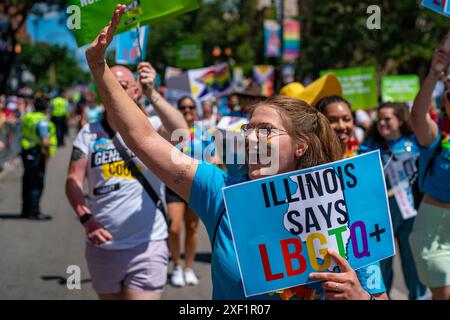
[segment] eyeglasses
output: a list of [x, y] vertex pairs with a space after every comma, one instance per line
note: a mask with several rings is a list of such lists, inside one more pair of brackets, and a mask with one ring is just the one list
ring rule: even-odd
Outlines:
[[376, 122], [377, 123], [389, 125], [389, 124], [392, 119], [393, 118], [379, 118], [381, 119], [377, 119]]
[[246, 138], [255, 133], [258, 140], [266, 140], [271, 138], [275, 136], [284, 135], [288, 135], [288, 131], [285, 130], [272, 127], [270, 124], [266, 124], [262, 123], [263, 124], [246, 124], [241, 127], [240, 131], [242, 135]]
[[191, 110], [195, 110], [196, 108], [196, 106], [181, 106], [180, 105], [179, 110], [183, 111], [188, 109]]

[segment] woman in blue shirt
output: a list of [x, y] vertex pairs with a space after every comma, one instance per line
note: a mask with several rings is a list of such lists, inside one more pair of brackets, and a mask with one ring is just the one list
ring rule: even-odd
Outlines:
[[[380, 150], [383, 163], [388, 191], [389, 203], [394, 233], [398, 243], [401, 260], [402, 270], [409, 293], [409, 299], [413, 300], [425, 298], [427, 291], [425, 286], [420, 282], [409, 242], [409, 238], [417, 212], [415, 208], [420, 196], [416, 189], [418, 174], [416, 163], [419, 156], [419, 147], [412, 130], [408, 105], [399, 103], [384, 103], [378, 109], [378, 118], [375, 124], [369, 129], [368, 136], [364, 144], [372, 150]], [[381, 261], [383, 276], [388, 292], [392, 288], [393, 276], [393, 257]]]
[[410, 238], [410, 242], [413, 249], [414, 256], [421, 281], [430, 288], [434, 299], [450, 300], [450, 129], [450, 91], [448, 87], [444, 92], [440, 125], [433, 121], [428, 113], [428, 108], [432, 99], [432, 94], [436, 84], [443, 70], [447, 70], [450, 58], [450, 52], [442, 46], [435, 51], [430, 70], [416, 98], [412, 109], [411, 118], [417, 140], [421, 148], [421, 153], [419, 162], [420, 182], [421, 188], [425, 192]]
[[[87, 60], [105, 106], [129, 148], [174, 191], [189, 203], [191, 207], [200, 217], [204, 223], [212, 240], [216, 234], [216, 239], [213, 243], [212, 263], [213, 299], [245, 299], [244, 292], [231, 235], [230, 225], [227, 216], [221, 214], [225, 211], [222, 191], [223, 187], [238, 182], [217, 167], [186, 156], [157, 134], [148, 121], [133, 104], [112, 74], [104, 59], [106, 49], [110, 43], [125, 6], [118, 5], [109, 25], [103, 29], [86, 53]], [[245, 127], [248, 139], [272, 139], [272, 146], [281, 150], [278, 160], [278, 174], [339, 160], [343, 157], [339, 143], [326, 118], [303, 101], [278, 96], [256, 106], [251, 115], [249, 125]], [[329, 253], [342, 268], [340, 274], [332, 273], [310, 274], [311, 280], [323, 280], [322, 287], [326, 297], [330, 299], [371, 299], [374, 294], [383, 295], [384, 290], [378, 291], [367, 288], [367, 279], [361, 278], [338, 253]], [[269, 165], [258, 164], [249, 164], [248, 179], [254, 179], [264, 177]], [[258, 296], [260, 300], [269, 296]], [[252, 149], [249, 153], [257, 152]]]

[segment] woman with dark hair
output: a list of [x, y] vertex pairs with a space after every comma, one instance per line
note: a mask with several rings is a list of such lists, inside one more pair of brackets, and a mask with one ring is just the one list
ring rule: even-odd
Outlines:
[[[114, 32], [125, 9], [125, 5], [118, 5], [110, 23], [99, 35], [86, 52], [88, 63], [106, 108], [117, 124], [118, 128], [126, 143], [144, 163], [156, 173], [175, 192], [184, 199], [205, 224], [212, 243], [212, 263], [213, 299], [246, 299], [232, 238], [230, 224], [226, 215], [222, 189], [227, 186], [244, 181], [237, 181], [215, 166], [192, 158], [182, 153], [159, 136], [152, 126], [136, 108], [132, 108], [133, 101], [128, 98], [112, 75], [110, 70], [104, 59], [106, 49], [112, 40]], [[277, 160], [277, 171], [273, 172], [273, 163], [264, 164], [259, 161], [248, 165], [248, 175], [244, 180], [252, 180], [275, 174], [284, 173], [336, 161], [342, 159], [342, 152], [336, 137], [327, 120], [323, 115], [303, 101], [284, 97], [275, 97], [259, 104], [250, 112], [250, 123], [242, 128], [247, 141], [263, 141], [273, 150], [280, 150]], [[331, 299], [365, 299], [386, 298], [383, 287], [371, 288], [367, 280], [372, 274], [364, 268], [354, 271], [348, 262], [337, 253], [330, 250], [329, 254], [342, 268], [340, 273], [311, 273], [310, 278], [316, 281], [322, 281], [319, 296]], [[248, 153], [258, 153], [257, 143], [249, 143]], [[260, 299], [272, 298], [265, 295], [261, 295], [253, 298]]]
[[346, 158], [352, 157], [368, 151], [369, 149], [361, 145], [355, 136], [355, 131], [356, 127], [350, 103], [340, 96], [329, 96], [320, 100], [316, 106], [319, 111], [325, 115], [340, 141], [345, 157]]
[[[419, 156], [419, 146], [411, 128], [410, 116], [408, 106], [400, 103], [384, 103], [378, 109], [378, 118], [369, 130], [365, 145], [373, 150], [380, 149], [382, 159], [384, 167], [394, 234], [397, 240], [400, 253], [403, 273], [409, 293], [409, 299], [413, 300], [426, 298], [427, 289], [419, 280], [410, 245], [408, 240], [417, 214], [416, 207], [421, 198], [417, 188], [418, 169], [416, 163]], [[393, 257], [380, 262], [388, 293], [392, 287], [393, 277]]]

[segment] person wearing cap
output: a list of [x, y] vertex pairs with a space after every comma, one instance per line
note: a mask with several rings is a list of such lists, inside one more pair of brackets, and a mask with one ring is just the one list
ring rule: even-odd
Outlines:
[[[168, 229], [165, 213], [165, 188], [162, 182], [124, 143], [118, 131], [119, 123], [106, 111], [103, 121], [86, 124], [75, 139], [66, 182], [66, 194], [86, 233], [85, 254], [94, 289], [100, 299], [160, 299], [166, 284], [169, 254], [167, 245]], [[167, 140], [175, 129], [188, 129], [182, 114], [170, 105], [153, 88], [156, 72], [148, 62], [138, 64], [139, 80], [147, 99], [151, 101], [159, 116], [148, 117], [144, 106], [131, 105], [130, 113], [135, 109]], [[122, 66], [115, 66], [111, 70], [120, 90], [124, 91], [129, 101], [138, 102], [142, 92], [130, 70]], [[88, 202], [83, 192], [83, 183], [86, 176], [88, 184]], [[133, 165], [140, 172], [131, 171]]]
[[[336, 136], [325, 117], [304, 101], [287, 97], [274, 97], [255, 106], [250, 113], [250, 122], [241, 129], [245, 139], [261, 140], [280, 150], [278, 160], [278, 170], [274, 173], [270, 164], [266, 165], [259, 162], [249, 163], [247, 176], [241, 180], [231, 177], [214, 165], [196, 160], [184, 154], [162, 138], [142, 113], [135, 109], [132, 101], [121, 88], [104, 59], [106, 50], [111, 42], [124, 10], [125, 5], [117, 5], [109, 25], [104, 28], [86, 51], [86, 56], [90, 70], [103, 98], [104, 105], [108, 113], [115, 121], [118, 129], [129, 147], [175, 192], [186, 201], [204, 223], [212, 242], [212, 256], [211, 261], [213, 288], [213, 299], [246, 299], [233, 243], [230, 224], [227, 218], [222, 190], [224, 187], [238, 183], [336, 161], [342, 159], [342, 151]], [[384, 287], [370, 288], [365, 273], [361, 279], [358, 273], [338, 253], [330, 251], [330, 255], [341, 268], [340, 274], [332, 273], [314, 273], [310, 275], [311, 280], [323, 281], [319, 297], [350, 300], [354, 299], [369, 300], [386, 297]], [[251, 298], [258, 299], [272, 299], [267, 295], [261, 295]], [[257, 153], [257, 143], [253, 143], [254, 148], [248, 152]]]

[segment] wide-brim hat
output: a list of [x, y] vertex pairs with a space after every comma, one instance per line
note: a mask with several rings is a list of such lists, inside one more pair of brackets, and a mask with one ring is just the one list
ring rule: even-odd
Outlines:
[[283, 95], [302, 100], [306, 102], [313, 107], [323, 98], [329, 96], [342, 96], [343, 94], [341, 85], [337, 78], [334, 74], [328, 74], [321, 77], [306, 87], [297, 82], [291, 83], [287, 85], [281, 89], [280, 94]]

